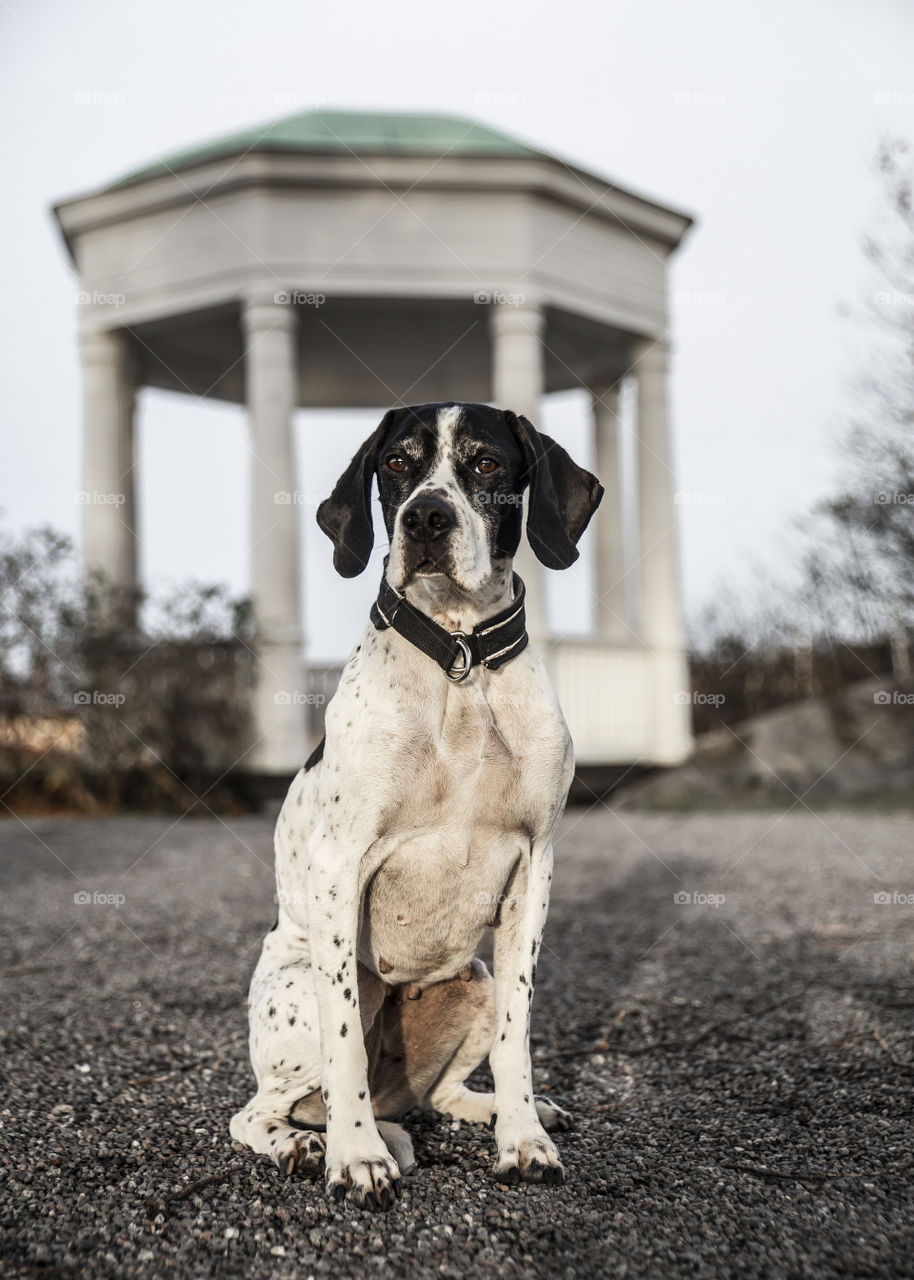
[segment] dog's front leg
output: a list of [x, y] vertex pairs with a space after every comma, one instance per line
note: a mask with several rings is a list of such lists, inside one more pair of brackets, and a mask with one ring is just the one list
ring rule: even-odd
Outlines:
[[387, 1209], [400, 1193], [400, 1171], [378, 1131], [372, 1111], [357, 980], [357, 944], [360, 910], [360, 855], [343, 848], [324, 833], [316, 833], [309, 849], [308, 876], [308, 913], [320, 1029], [322, 1095], [326, 1106], [327, 1141], [325, 1158], [327, 1191], [337, 1199], [347, 1197], [362, 1207]]
[[496, 1178], [509, 1183], [525, 1182], [564, 1183], [564, 1173], [555, 1145], [547, 1135], [537, 1113], [533, 1089], [530, 1050], [530, 1020], [537, 959], [547, 915], [553, 858], [551, 841], [533, 842], [530, 852], [520, 860], [508, 884], [495, 933], [495, 1035], [489, 1058], [494, 1080], [495, 1133], [497, 1146]]

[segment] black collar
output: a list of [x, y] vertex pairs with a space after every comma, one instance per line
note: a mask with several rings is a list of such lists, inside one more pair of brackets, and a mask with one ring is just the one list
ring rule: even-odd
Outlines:
[[391, 627], [441, 666], [447, 678], [456, 684], [466, 679], [475, 665], [481, 664], [491, 670], [497, 669], [518, 655], [527, 646], [528, 638], [525, 628], [525, 587], [520, 577], [515, 573], [512, 580], [514, 599], [506, 609], [482, 621], [469, 633], [447, 630], [417, 608], [386, 581], [386, 566], [377, 600], [371, 608], [371, 620], [377, 629], [383, 630]]

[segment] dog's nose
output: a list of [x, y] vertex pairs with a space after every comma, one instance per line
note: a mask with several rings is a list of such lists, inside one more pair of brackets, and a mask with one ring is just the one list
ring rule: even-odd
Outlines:
[[405, 508], [403, 516], [403, 525], [408, 537], [416, 541], [430, 542], [444, 536], [453, 528], [455, 521], [453, 512], [449, 505], [436, 495], [428, 494], [415, 499]]

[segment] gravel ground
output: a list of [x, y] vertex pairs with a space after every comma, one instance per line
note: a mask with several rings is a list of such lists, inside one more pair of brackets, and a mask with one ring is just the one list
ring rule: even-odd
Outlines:
[[554, 897], [537, 991], [534, 1050], [537, 1084], [573, 1108], [578, 1129], [558, 1139], [570, 1181], [564, 1188], [501, 1188], [491, 1180], [493, 1140], [488, 1131], [427, 1115], [410, 1118], [419, 1163], [398, 1208], [376, 1217], [330, 1203], [315, 1183], [281, 1179], [270, 1164], [232, 1146], [228, 1117], [251, 1093], [243, 1000], [259, 944], [273, 917], [270, 819], [7, 819], [0, 825], [4, 987], [4, 1081], [0, 1153], [4, 1276], [538, 1276], [914, 1276], [912, 1082], [914, 818], [811, 812], [668, 815], [615, 813], [601, 807], [568, 811], [558, 849]]

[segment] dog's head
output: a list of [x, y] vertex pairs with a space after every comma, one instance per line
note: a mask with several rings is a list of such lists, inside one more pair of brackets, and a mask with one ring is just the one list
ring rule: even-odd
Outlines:
[[495, 564], [515, 555], [522, 535], [524, 491], [529, 487], [527, 536], [540, 562], [553, 569], [567, 568], [578, 558], [576, 545], [604, 493], [594, 476], [576, 464], [563, 448], [521, 416], [480, 404], [432, 404], [391, 410], [357, 452], [328, 499], [317, 509], [318, 524], [334, 543], [334, 564], [341, 576], [352, 577], [365, 570], [373, 545], [371, 495], [373, 478], [377, 476], [383, 514], [390, 541], [389, 582], [400, 591], [413, 579], [443, 575], [461, 590], [472, 594], [488, 580]]

